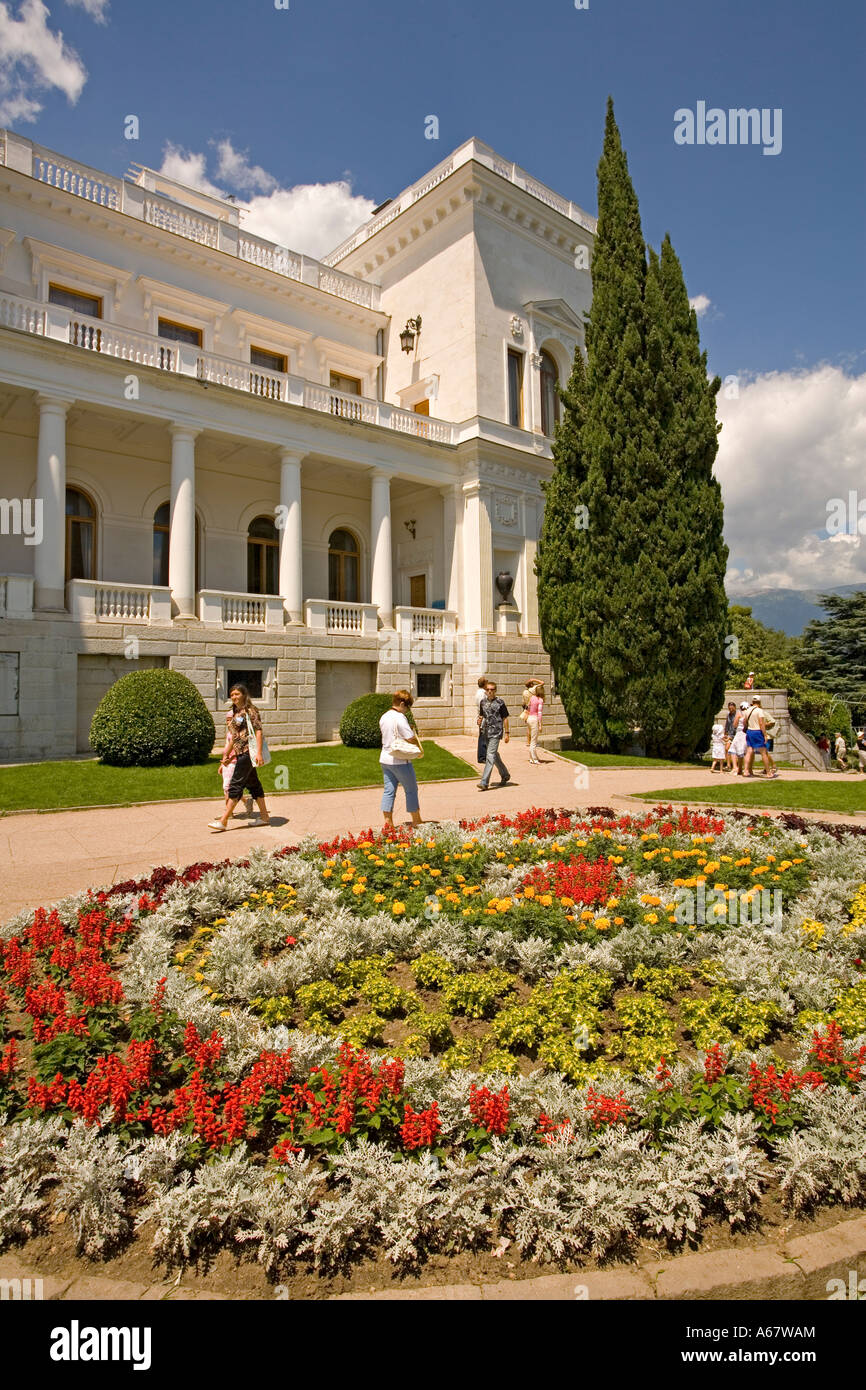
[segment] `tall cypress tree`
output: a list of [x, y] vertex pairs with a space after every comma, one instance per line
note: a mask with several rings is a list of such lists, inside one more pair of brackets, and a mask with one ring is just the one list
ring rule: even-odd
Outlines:
[[564, 408], [556, 427], [553, 446], [554, 470], [550, 480], [542, 484], [545, 497], [545, 508], [535, 565], [538, 581], [538, 601], [540, 628], [558, 685], [569, 690], [568, 666], [573, 653], [573, 623], [577, 600], [574, 567], [575, 542], [574, 528], [586, 519], [578, 513], [580, 484], [585, 477], [585, 467], [581, 451], [582, 400], [585, 387], [585, 367], [580, 346], [575, 351], [571, 375], [566, 387], [557, 389]]
[[[603, 151], [598, 170], [598, 229], [593, 259], [593, 301], [587, 332], [587, 369], [574, 416], [568, 403], [560, 437], [569, 439], [570, 470], [556, 458], [554, 530], [567, 507], [585, 506], [590, 520], [586, 531], [569, 524], [565, 541], [546, 536], [541, 551], [541, 578], [559, 591], [547, 597], [542, 610], [542, 637], [557, 648], [557, 683], [574, 737], [587, 748], [614, 748], [630, 738], [633, 726], [641, 727], [648, 752], [687, 754], [700, 744], [721, 698], [725, 602], [722, 584], [726, 554], [721, 538], [721, 498], [711, 472], [716, 450], [715, 397], [719, 382], [709, 383], [681, 273], [670, 243], [647, 265], [638, 205], [609, 99]], [[557, 548], [564, 558], [559, 578], [549, 564]]]

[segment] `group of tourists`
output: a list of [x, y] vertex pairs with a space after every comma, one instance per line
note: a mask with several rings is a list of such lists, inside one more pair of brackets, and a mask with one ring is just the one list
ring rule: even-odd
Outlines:
[[711, 739], [712, 773], [734, 772], [737, 776], [752, 777], [755, 754], [760, 753], [766, 776], [771, 779], [779, 777], [772, 756], [775, 721], [771, 714], [763, 709], [760, 695], [753, 695], [750, 701], [742, 701], [738, 708], [735, 701], [729, 701], [724, 722], [718, 721], [713, 725]]
[[[500, 755], [500, 745], [510, 741], [509, 712], [504, 700], [498, 696], [496, 683], [485, 675], [478, 678], [476, 696], [478, 736], [477, 761], [484, 766], [478, 790], [487, 791], [494, 768], [499, 773], [501, 785], [507, 785], [511, 777]], [[530, 765], [542, 765], [538, 755], [538, 738], [541, 731], [546, 690], [542, 681], [531, 677], [526, 682], [523, 691], [520, 719], [526, 724], [526, 741], [528, 748]]]
[[[848, 744], [841, 731], [837, 731], [834, 735], [832, 750], [838, 770], [843, 772], [849, 770], [848, 753]], [[866, 772], [866, 730], [862, 729], [855, 732], [855, 745], [860, 772]], [[829, 738], [823, 734], [817, 741], [817, 746], [820, 752], [826, 769], [831, 770], [831, 744]]]

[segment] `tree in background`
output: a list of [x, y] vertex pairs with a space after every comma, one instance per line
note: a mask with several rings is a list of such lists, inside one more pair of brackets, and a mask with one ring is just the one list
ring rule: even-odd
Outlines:
[[538, 563], [542, 639], [554, 662], [558, 689], [577, 746], [601, 750], [628, 744], [639, 726], [648, 753], [684, 757], [703, 744], [722, 698], [726, 602], [723, 581], [727, 553], [721, 535], [721, 495], [711, 471], [718, 443], [714, 404], [719, 380], [709, 381], [679, 263], [668, 240], [648, 267], [637, 201], [609, 99], [603, 151], [598, 169], [598, 231], [592, 261], [593, 299], [587, 328], [587, 374], [572, 373], [559, 432]]
[[844, 700], [850, 709], [853, 720], [860, 725], [866, 722], [866, 588], [849, 595], [820, 595], [818, 602], [829, 616], [824, 620], [813, 620], [805, 628], [798, 651], [794, 658], [796, 668], [814, 684]]

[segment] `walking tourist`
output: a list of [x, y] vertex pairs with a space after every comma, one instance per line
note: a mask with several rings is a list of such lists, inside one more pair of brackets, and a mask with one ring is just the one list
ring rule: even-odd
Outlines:
[[712, 726], [711, 737], [711, 752], [712, 758], [711, 773], [718, 773], [726, 769], [726, 747], [724, 735], [724, 726], [722, 722], [717, 722]]
[[735, 771], [735, 760], [730, 750], [735, 731], [737, 711], [736, 703], [729, 700], [724, 725], [723, 736], [727, 767], [729, 771]]
[[[477, 745], [477, 762], [483, 765], [486, 761], [487, 749], [486, 740], [484, 736], [483, 730], [479, 724], [479, 729]], [[476, 709], [479, 713], [481, 703], [486, 697], [486, 688], [488, 677], [484, 675], [478, 678], [477, 687], [475, 694]]]
[[223, 816], [209, 823], [209, 828], [217, 832], [226, 830], [229, 821], [246, 787], [257, 803], [260, 816], [259, 825], [266, 826], [271, 824], [263, 790], [256, 768], [264, 763], [263, 729], [259, 712], [252, 702], [246, 685], [238, 684], [229, 691], [233, 710], [226, 716], [226, 740], [220, 765], [222, 769], [233, 763], [234, 769], [226, 790], [226, 802]]
[[522, 708], [520, 718], [526, 725], [526, 740], [528, 746], [531, 741], [531, 735], [528, 722], [529, 704], [534, 690], [540, 683], [537, 679], [531, 677], [526, 680], [524, 688], [522, 692]]
[[840, 771], [848, 771], [847, 752], [847, 744], [842, 732], [836, 732], [835, 737], [834, 751], [837, 764]]
[[487, 743], [487, 753], [482, 779], [478, 784], [478, 789], [484, 791], [488, 789], [494, 766], [498, 770], [503, 787], [511, 780], [510, 775], [499, 754], [500, 741], [509, 742], [509, 712], [504, 700], [497, 696], [497, 688], [494, 682], [488, 680], [485, 697], [480, 703], [478, 721]]
[[541, 731], [545, 692], [543, 683], [537, 681], [532, 689], [527, 709], [527, 728], [529, 736], [529, 760], [531, 764], [540, 765], [540, 761], [537, 755], [537, 748], [538, 736]]
[[866, 730], [862, 729], [856, 734], [856, 744], [859, 766], [859, 771], [866, 773]]
[[394, 827], [393, 812], [398, 786], [403, 786], [407, 809], [415, 826], [421, 824], [417, 779], [412, 759], [423, 755], [420, 742], [406, 715], [413, 702], [413, 696], [404, 689], [397, 689], [392, 696], [392, 708], [383, 715], [379, 722], [382, 740], [382, 749], [379, 760], [382, 768], [384, 786], [381, 807], [385, 825]]
[[[225, 806], [228, 807], [229, 797], [229, 788], [236, 769], [237, 756], [232, 747], [228, 746], [229, 761], [225, 762], [221, 761], [218, 765], [218, 770], [221, 774], [224, 793]], [[244, 789], [243, 798], [247, 819], [254, 815], [254, 805], [252, 797], [248, 789]], [[224, 748], [224, 757], [227, 752]]]
[[746, 720], [749, 708], [748, 702], [742, 701], [734, 719], [734, 732], [729, 751], [729, 755], [738, 776], [743, 775], [745, 758], [747, 750], [746, 727]]
[[755, 672], [750, 672], [744, 684], [744, 689], [748, 690], [752, 690], [754, 686], [755, 676]]
[[830, 771], [831, 765], [831, 747], [829, 739], [825, 733], [817, 739], [817, 746], [820, 752], [825, 769]]
[[752, 770], [755, 752], [760, 751], [766, 775], [770, 779], [779, 777], [767, 746], [767, 726], [773, 722], [762, 709], [760, 696], [754, 696], [746, 717], [745, 727], [747, 748], [744, 777], [754, 777]]

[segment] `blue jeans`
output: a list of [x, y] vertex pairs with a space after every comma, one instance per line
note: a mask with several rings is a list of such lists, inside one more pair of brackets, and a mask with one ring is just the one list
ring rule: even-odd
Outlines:
[[393, 812], [398, 785], [402, 785], [405, 793], [406, 809], [410, 814], [419, 811], [419, 797], [415, 769], [411, 762], [399, 764], [381, 764], [384, 782], [384, 789], [381, 804], [381, 812]]
[[482, 775], [481, 782], [486, 789], [489, 784], [494, 765], [504, 783], [510, 780], [510, 775], [499, 754], [499, 746], [502, 735], [494, 735], [488, 739], [486, 760]]

